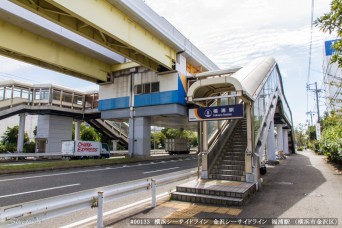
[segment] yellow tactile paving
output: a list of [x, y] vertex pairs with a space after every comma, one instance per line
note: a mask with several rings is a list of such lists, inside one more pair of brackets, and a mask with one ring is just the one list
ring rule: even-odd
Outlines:
[[241, 209], [232, 208], [229, 210], [229, 214], [231, 215], [235, 215], [235, 216], [239, 215], [242, 211]]
[[177, 210], [163, 217], [166, 218], [197, 218], [196, 214], [197, 215], [204, 212], [207, 213], [214, 213], [218, 215], [218, 217], [221, 213], [223, 216], [221, 217], [228, 215], [236, 216], [240, 214], [242, 210], [241, 209], [233, 208], [220, 207], [205, 205], [192, 204], [181, 202], [167, 202], [163, 204], [163, 207], [173, 208]]
[[229, 214], [229, 211], [232, 209], [230, 208], [221, 207], [219, 208], [215, 211], [215, 213], [224, 214]]
[[218, 180], [214, 180], [206, 181], [202, 180], [197, 183], [197, 186], [210, 186], [214, 185], [227, 186], [240, 186], [241, 184], [241, 182], [229, 181]]
[[190, 205], [192, 205], [187, 202], [176, 202], [172, 201], [170, 202], [166, 202], [159, 206], [162, 207], [166, 207], [178, 209], [184, 209], [190, 206]]

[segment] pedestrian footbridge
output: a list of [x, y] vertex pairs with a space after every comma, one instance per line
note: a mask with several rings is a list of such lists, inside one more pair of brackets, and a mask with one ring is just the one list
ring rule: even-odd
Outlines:
[[[211, 121], [210, 117], [206, 120], [201, 118], [202, 139], [201, 150], [204, 154], [202, 175], [206, 177], [214, 177], [223, 179], [244, 180], [253, 179], [255, 175], [259, 172], [259, 167], [268, 160], [276, 160], [276, 151], [281, 151], [286, 154], [295, 152], [292, 125], [292, 115], [284, 94], [281, 76], [277, 64], [273, 58], [268, 57], [257, 59], [241, 69], [235, 72], [230, 70], [226, 71], [210, 72], [197, 75], [197, 79], [191, 86], [188, 91], [187, 96], [188, 103], [195, 104], [196, 109], [205, 109], [209, 106], [211, 110], [222, 108], [230, 109], [228, 107], [237, 108], [239, 104], [243, 110], [240, 116], [232, 117], [224, 117], [219, 121]], [[240, 172], [223, 172], [225, 167], [232, 168], [230, 162], [237, 162], [240, 166], [238, 167]], [[212, 119], [220, 119], [220, 117]]]
[[[90, 81], [97, 83], [99, 87], [99, 93], [85, 93], [70, 89], [47, 85], [27, 85], [15, 82], [3, 82], [0, 86], [0, 119], [19, 113], [21, 123], [25, 122], [23, 113], [42, 114], [42, 120], [37, 124], [43, 133], [36, 138], [46, 138], [48, 134], [56, 134], [55, 141], [51, 138], [47, 143], [58, 144], [63, 138], [71, 140], [72, 119], [84, 120], [128, 146], [129, 156], [140, 157], [150, 156], [151, 126], [156, 126], [194, 130], [198, 131], [201, 176], [203, 180], [240, 181], [238, 185], [246, 182], [250, 182], [243, 194], [217, 193], [248, 196], [260, 182], [260, 171], [267, 162], [275, 162], [277, 154], [289, 154], [295, 152], [291, 110], [286, 100], [282, 80], [278, 66], [274, 59], [270, 57], [260, 58], [241, 68], [221, 69], [216, 65], [168, 22], [157, 14], [142, 1], [137, 0], [66, 1], [10, 0], [15, 4], [35, 15], [39, 19], [31, 21], [16, 12], [6, 9], [0, 9], [0, 25], [2, 33], [0, 39], [0, 54]], [[178, 189], [179, 199], [195, 199], [189, 195], [189, 186]], [[55, 25], [61, 26], [56, 29], [48, 28], [39, 22], [44, 19]], [[75, 34], [82, 37], [93, 45], [80, 40]], [[69, 31], [69, 35], [59, 32], [65, 29]], [[42, 140], [41, 146], [45, 145], [47, 141]], [[18, 136], [23, 136], [23, 128]], [[122, 122], [129, 122], [129, 127]], [[88, 14], [94, 11], [98, 14]], [[90, 48], [96, 44], [96, 48]]]
[[[228, 193], [215, 189], [214, 185], [220, 186], [220, 184], [209, 182], [207, 186], [204, 181], [177, 187], [178, 191], [172, 195], [174, 199], [185, 200], [195, 202], [213, 202], [226, 205], [242, 205], [245, 199], [254, 192], [260, 182], [260, 175], [266, 162], [276, 162], [276, 153], [290, 154], [295, 152], [293, 127], [291, 111], [285, 97], [281, 77], [278, 66], [273, 58], [268, 57], [255, 60], [239, 70], [231, 69], [198, 74], [187, 92], [187, 103], [194, 105], [189, 111], [189, 120], [200, 121], [200, 151], [202, 160], [201, 171], [202, 180], [239, 181]], [[255, 183], [255, 185], [241, 185], [241, 182]], [[210, 190], [214, 195], [207, 195], [205, 190]], [[238, 192], [238, 187], [245, 188], [244, 192]], [[228, 198], [222, 199], [222, 195], [230, 194]], [[223, 110], [227, 115], [223, 117]], [[229, 116], [226, 112], [231, 112]], [[241, 108], [241, 112], [237, 109]]]
[[105, 135], [110, 139], [119, 141], [117, 142], [126, 148], [128, 147], [128, 125], [124, 122], [117, 122], [101, 119], [101, 114], [98, 110], [98, 91], [85, 92], [51, 84], [38, 84], [34, 85], [12, 80], [7, 80], [5, 81], [0, 81], [0, 121], [8, 117], [19, 114], [44, 115], [60, 116], [73, 119], [76, 122], [81, 120], [86, 122]]

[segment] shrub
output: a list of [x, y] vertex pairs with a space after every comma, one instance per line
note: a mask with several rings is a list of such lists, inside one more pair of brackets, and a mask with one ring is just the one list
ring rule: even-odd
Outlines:
[[298, 148], [297, 146], [297, 151], [303, 151], [304, 147], [303, 146], [299, 146]]
[[0, 153], [2, 153], [6, 152], [6, 147], [0, 143]]
[[27, 153], [35, 153], [36, 143], [32, 141], [31, 141], [27, 143], [25, 143], [24, 148], [24, 152]]

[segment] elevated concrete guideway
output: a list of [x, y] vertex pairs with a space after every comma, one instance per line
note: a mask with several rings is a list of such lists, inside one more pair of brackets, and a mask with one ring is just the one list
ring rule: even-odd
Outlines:
[[[129, 157], [143, 157], [150, 156], [151, 126], [158, 126], [198, 130], [199, 142], [199, 151], [202, 159], [201, 172], [202, 179], [250, 182], [246, 197], [253, 193], [261, 183], [260, 172], [267, 162], [274, 162], [277, 155], [295, 153], [291, 110], [286, 100], [280, 72], [276, 61], [270, 57], [256, 59], [242, 68], [220, 69], [181, 34], [169, 23], [154, 12], [142, 0], [84, 0], [80, 1], [60, 0], [12, 0], [10, 1], [57, 25], [105, 49], [91, 48], [74, 38], [60, 35], [51, 30], [45, 35], [46, 28], [36, 21], [29, 21], [8, 10], [0, 20], [0, 25], [4, 34], [0, 39], [1, 54], [99, 83], [98, 110], [102, 119], [114, 121], [124, 120], [129, 122], [128, 143]], [[72, 133], [65, 130], [70, 128], [71, 119], [47, 118], [40, 124], [49, 126], [47, 131], [58, 127], [62, 128], [55, 137], [56, 143]], [[183, 187], [173, 198], [190, 200], [217, 201], [230, 206], [235, 199], [224, 199], [213, 196], [203, 196], [201, 200]], [[71, 99], [71, 108], [77, 107], [78, 100]], [[209, 118], [220, 112], [225, 118]], [[240, 110], [239, 115], [232, 116], [233, 110]], [[15, 91], [12, 87], [11, 106], [14, 100], [13, 95]], [[58, 103], [63, 109], [63, 99]], [[207, 113], [200, 117], [199, 112]], [[116, 53], [114, 57], [109, 55]]]
[[[14, 0], [0, 3], [2, 10], [0, 17], [3, 35], [0, 39], [0, 54], [97, 83], [99, 83], [99, 110], [103, 119], [111, 120], [124, 119], [130, 121], [131, 156], [149, 156], [149, 144], [145, 141], [150, 138], [149, 128], [151, 124], [172, 127], [197, 129], [196, 125], [192, 123], [187, 123], [187, 111], [185, 97], [187, 87], [187, 77], [191, 77], [196, 73], [219, 69], [214, 63], [168, 22], [158, 15], [141, 0], [104, 0], [96, 1], [92, 0], [76, 1], [50, 0], [44, 1], [32, 0]], [[140, 152], [134, 153], [134, 148], [141, 148]], [[160, 108], [150, 107], [160, 104]], [[14, 3], [9, 7], [10, 2]]]
[[[23, 9], [13, 8], [8, 2], [0, 4], [2, 8], [0, 16], [3, 38], [0, 42], [1, 54], [60, 72], [95, 82], [106, 82], [111, 80], [110, 76], [112, 72], [141, 65], [155, 72], [161, 72], [176, 69], [177, 53], [182, 53], [187, 59], [187, 72], [195, 73], [219, 68], [201, 52], [169, 23], [154, 12], [143, 1], [132, 1], [128, 0], [122, 1], [106, 0], [96, 1], [90, 0], [82, 1], [81, 5], [76, 1], [39, 1], [13, 0], [12, 2], [29, 10], [31, 14]], [[94, 43], [92, 45], [81, 40], [76, 34]], [[100, 47], [92, 47], [95, 43]], [[60, 28], [53, 30], [49, 27]], [[61, 33], [62, 28], [67, 28]], [[18, 14], [19, 10], [24, 11]], [[18, 46], [14, 44], [23, 44]]]

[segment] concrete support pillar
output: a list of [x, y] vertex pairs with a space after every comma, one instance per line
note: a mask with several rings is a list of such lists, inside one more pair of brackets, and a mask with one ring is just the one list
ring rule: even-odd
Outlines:
[[18, 141], [17, 139], [17, 151], [18, 153], [22, 153], [23, 152], [24, 142], [25, 126], [25, 120], [26, 116], [25, 113], [20, 113], [22, 114], [19, 114], [20, 119], [19, 122]]
[[283, 150], [284, 154], [289, 154], [289, 150], [288, 139], [288, 129], [283, 129]]
[[38, 147], [40, 152], [51, 153], [60, 153], [62, 148], [62, 140], [72, 140], [72, 128], [73, 118], [69, 117], [49, 115], [39, 115], [38, 119], [37, 128], [37, 139], [39, 139]]
[[80, 127], [81, 121], [79, 120], [75, 120], [75, 140], [80, 140]]
[[208, 147], [208, 123], [205, 121], [203, 121], [202, 124], [202, 130], [201, 134], [202, 138], [201, 143], [202, 151], [202, 165], [201, 178], [204, 179], [208, 179], [208, 161], [207, 157]]
[[247, 182], [256, 182], [258, 181], [260, 177], [259, 168], [259, 157], [252, 157], [254, 152], [253, 149], [253, 138], [252, 111], [252, 105], [249, 101], [245, 103], [246, 116], [247, 138], [247, 150], [245, 154], [245, 178]]
[[117, 148], [118, 140], [112, 140], [112, 145], [113, 149], [111, 150], [116, 151], [117, 151]]
[[267, 160], [272, 161], [276, 161], [276, 151], [275, 144], [274, 127], [274, 122], [272, 121], [270, 125], [270, 126], [267, 139]]
[[136, 117], [134, 118], [130, 118], [129, 123], [129, 156], [134, 157], [146, 157], [150, 156], [150, 151], [151, 123], [151, 118], [149, 117]]
[[277, 127], [277, 151], [283, 151], [283, 125], [280, 124], [280, 125], [275, 126]]

